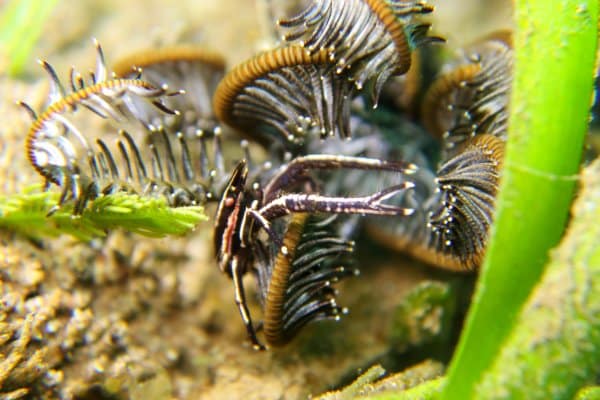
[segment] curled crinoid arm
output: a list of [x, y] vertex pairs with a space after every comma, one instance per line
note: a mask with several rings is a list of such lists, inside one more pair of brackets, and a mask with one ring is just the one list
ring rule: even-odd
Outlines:
[[472, 269], [479, 265], [483, 257], [489, 231], [493, 218], [495, 199], [499, 183], [504, 153], [504, 142], [491, 135], [480, 135], [469, 141], [467, 145], [460, 153], [443, 164], [438, 171], [437, 182], [439, 189], [442, 194], [441, 201], [437, 208], [432, 208], [428, 224], [435, 239], [436, 246], [452, 257], [457, 259], [467, 268]]
[[260, 296], [263, 304], [264, 314], [263, 330], [267, 344], [272, 347], [282, 346], [288, 343], [305, 324], [325, 319], [339, 319], [342, 314], [346, 313], [346, 309], [337, 305], [334, 284], [343, 278], [356, 274], [356, 270], [347, 265], [349, 256], [353, 251], [353, 242], [338, 238], [334, 233], [331, 218], [327, 219], [310, 214], [295, 214], [283, 228], [281, 245], [270, 244], [262, 262], [262, 268], [257, 269]]
[[237, 66], [227, 74], [217, 88], [213, 101], [215, 112], [218, 118], [244, 133], [252, 135], [253, 139], [265, 142], [265, 135], [274, 135], [285, 143], [301, 143], [308, 137], [315, 135], [323, 138], [329, 136], [349, 137], [349, 110], [353, 87], [346, 80], [337, 78], [332, 71], [328, 52], [323, 50], [310, 54], [304, 49], [298, 46], [290, 46], [264, 52]]
[[[370, 226], [370, 232], [381, 242], [395, 249], [405, 251], [432, 265], [457, 271], [473, 270], [479, 266], [484, 256], [495, 207], [495, 200], [501, 173], [504, 151], [504, 141], [492, 135], [483, 134], [470, 139], [455, 156], [443, 163], [438, 170], [435, 179], [436, 192], [427, 194], [423, 197], [415, 199], [414, 206], [415, 214], [393, 224], [381, 218], [376, 226]], [[423, 183], [417, 182], [417, 188]]]
[[452, 157], [468, 139], [480, 134], [491, 134], [506, 141], [506, 133], [510, 92], [512, 84], [512, 51], [509, 31], [498, 31], [465, 49], [459, 59], [453, 61], [443, 68], [445, 72], [440, 75], [428, 90], [423, 102], [422, 112], [424, 124], [433, 135], [444, 138], [444, 159]]
[[136, 103], [136, 107], [142, 115], [138, 116], [145, 124], [157, 127], [162, 125], [169, 130], [178, 131], [188, 134], [192, 134], [198, 129], [209, 131], [214, 129], [218, 124], [212, 108], [212, 96], [225, 71], [225, 59], [219, 54], [205, 49], [190, 45], [174, 46], [138, 51], [119, 59], [113, 66], [113, 70], [117, 77], [130, 78], [135, 77], [139, 70], [143, 71], [144, 80], [158, 87], [166, 83], [169, 87], [183, 91], [182, 95], [169, 97], [164, 100], [166, 106], [171, 109], [178, 110], [181, 114], [175, 116], [166, 114], [142, 101], [131, 99]]
[[[152, 129], [141, 120], [140, 105], [145, 102], [160, 112], [176, 115], [177, 111], [170, 109], [164, 102], [165, 96], [170, 96], [166, 85], [155, 86], [138, 77], [108, 79], [102, 49], [97, 45], [97, 65], [87, 85], [79, 74], [72, 72], [70, 82], [71, 92], [67, 92], [49, 63], [41, 63], [51, 78], [51, 87], [46, 108], [38, 116], [29, 105], [25, 107], [34, 120], [29, 130], [26, 142], [27, 152], [31, 163], [44, 178], [62, 189], [59, 206], [68, 201], [76, 202], [75, 213], [83, 211], [87, 202], [102, 194], [122, 190], [145, 195], [164, 195], [170, 204], [175, 206], [201, 203], [212, 196], [212, 186], [216, 173], [224, 174], [220, 141], [220, 129], [217, 125], [212, 132], [196, 130], [187, 134], [167, 134], [161, 127]], [[98, 116], [112, 121], [118, 128], [100, 132], [91, 131], [88, 127], [90, 115], [93, 119]], [[207, 144], [209, 140], [215, 141], [213, 152], [214, 166], [210, 166]], [[94, 111], [90, 114], [82, 112], [81, 108]]]
[[[131, 98], [141, 98], [166, 112], [177, 113], [166, 108], [163, 103], [164, 96], [169, 94], [166, 86], [157, 87], [139, 78], [129, 79], [109, 79], [100, 45], [96, 42], [97, 56], [96, 70], [90, 74], [90, 79], [87, 84], [80, 74], [73, 72], [70, 79], [71, 92], [66, 90], [52, 67], [46, 62], [40, 62], [50, 77], [50, 90], [44, 110], [40, 114], [33, 112], [33, 108], [22, 103], [34, 120], [27, 134], [26, 148], [29, 159], [34, 168], [48, 181], [63, 187], [77, 180], [85, 180], [80, 175], [83, 169], [88, 168], [84, 161], [92, 150], [93, 138], [78, 121], [76, 116], [78, 109], [85, 107], [100, 117], [112, 120], [119, 124], [136, 119], [137, 109], [132, 105]], [[73, 196], [77, 194], [71, 190]]]
[[377, 99], [384, 82], [392, 75], [407, 73], [411, 64], [411, 51], [420, 44], [441, 39], [427, 36], [429, 25], [416, 21], [415, 15], [430, 13], [434, 9], [423, 1], [405, 0], [315, 0], [307, 9], [297, 16], [290, 19], [277, 21], [279, 25], [284, 31], [283, 39], [289, 42], [299, 44], [312, 53], [327, 48], [336, 64], [336, 72], [340, 74], [347, 71], [350, 78], [360, 90], [367, 81], [374, 80], [374, 98]]

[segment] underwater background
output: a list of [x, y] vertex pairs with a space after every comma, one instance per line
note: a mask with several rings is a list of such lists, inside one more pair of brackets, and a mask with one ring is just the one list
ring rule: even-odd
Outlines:
[[[8, 230], [0, 230], [0, 397], [6, 392], [7, 398], [156, 399], [302, 399], [345, 386], [378, 363], [390, 374], [417, 365], [413, 375], [379, 385], [383, 392], [386, 386], [410, 385], [442, 375], [456, 343], [474, 285], [475, 276], [439, 270], [377, 244], [366, 232], [359, 238], [356, 263], [361, 275], [338, 284], [340, 302], [351, 311], [339, 321], [325, 321], [309, 325], [287, 347], [257, 353], [246, 342], [246, 334], [233, 300], [231, 282], [216, 268], [211, 240], [213, 207], [207, 210], [208, 219], [185, 237], [151, 239], [120, 231], [84, 243], [67, 236], [33, 241]], [[14, 194], [41, 180], [27, 160], [23, 142], [31, 121], [15, 103], [23, 99], [38, 109], [47, 97], [48, 81], [35, 58], [49, 61], [61, 77], [66, 75], [73, 64], [83, 71], [94, 68], [93, 38], [101, 42], [108, 64], [134, 51], [179, 43], [192, 43], [223, 54], [230, 68], [259, 51], [274, 47], [280, 39], [273, 20], [284, 15], [292, 15], [308, 2], [286, 0], [184, 0], [173, 2], [139, 0], [58, 2], [40, 24], [41, 34], [19, 75], [8, 74], [8, 62], [0, 61], [0, 190], [3, 195]], [[429, 0], [436, 10], [425, 19], [432, 24], [432, 34], [446, 38], [445, 50], [449, 53], [492, 31], [513, 28], [511, 0]], [[250, 308], [260, 315], [254, 287], [249, 283]]]

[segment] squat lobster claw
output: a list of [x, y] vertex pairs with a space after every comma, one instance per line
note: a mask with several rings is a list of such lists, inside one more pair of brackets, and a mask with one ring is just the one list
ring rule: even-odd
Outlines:
[[[248, 169], [246, 160], [241, 160], [234, 169], [223, 193], [216, 212], [214, 230], [214, 247], [219, 268], [233, 279], [236, 303], [250, 339], [255, 349], [264, 350], [265, 346], [258, 341], [246, 300], [242, 278], [248, 270], [261, 275], [260, 268], [266, 268], [263, 255], [267, 246], [259, 236], [261, 228], [268, 234], [271, 244], [276, 246], [278, 252], [286, 254], [288, 250], [282, 243], [281, 233], [274, 230], [272, 224], [287, 215], [303, 213], [308, 214], [323, 213], [336, 214], [387, 215], [411, 215], [412, 209], [382, 203], [397, 194], [414, 186], [411, 182], [407, 181], [367, 196], [359, 197], [335, 197], [314, 193], [309, 189], [297, 192], [298, 181], [306, 180], [308, 171], [347, 169], [356, 169], [397, 172], [407, 174], [413, 173], [417, 169], [414, 165], [402, 162], [390, 162], [360, 157], [325, 155], [311, 155], [298, 158], [282, 166], [278, 172], [266, 183], [263, 192], [247, 187]], [[307, 312], [306, 322], [323, 316], [304, 309], [298, 312]], [[335, 302], [331, 300], [331, 306], [335, 307]]]

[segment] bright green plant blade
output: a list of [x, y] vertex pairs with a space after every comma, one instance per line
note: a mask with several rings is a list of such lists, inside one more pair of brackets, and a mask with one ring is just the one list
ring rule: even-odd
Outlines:
[[530, 400], [571, 399], [581, 387], [594, 382], [600, 370], [600, 164], [600, 159], [584, 172], [583, 188], [573, 209], [574, 216], [560, 247], [553, 251], [551, 260], [540, 282], [533, 292], [519, 316], [516, 324], [491, 368], [486, 371], [481, 382], [476, 389], [477, 398], [494, 399], [525, 399]]
[[38, 188], [33, 188], [25, 193], [6, 197], [0, 197], [0, 227], [16, 231], [33, 238], [53, 237], [62, 234], [68, 234], [82, 240], [88, 240], [94, 237], [104, 236], [107, 230], [119, 228], [146, 236], [159, 237], [170, 235], [183, 235], [194, 229], [198, 223], [207, 219], [202, 207], [198, 206], [170, 208], [163, 198], [147, 198], [125, 193], [118, 193], [97, 198], [86, 209], [81, 216], [73, 217], [71, 205], [66, 205], [49, 217], [46, 213], [57, 203], [59, 195], [55, 192], [40, 192]]
[[517, 27], [514, 40], [515, 52], [515, 66], [506, 160], [503, 179], [497, 201], [496, 223], [492, 231], [488, 250], [466, 325], [450, 369], [442, 398], [461, 400], [472, 398], [474, 387], [496, 356], [503, 341], [512, 328], [517, 314], [529, 293], [541, 275], [548, 256], [548, 250], [556, 245], [563, 232], [580, 162], [591, 97], [596, 49], [598, 4], [597, 0], [517, 0], [515, 4]]
[[0, 73], [7, 70], [10, 75], [16, 75], [22, 72], [24, 66], [29, 59], [32, 50], [40, 36], [46, 20], [57, 2], [57, 0], [8, 0], [0, 10]]

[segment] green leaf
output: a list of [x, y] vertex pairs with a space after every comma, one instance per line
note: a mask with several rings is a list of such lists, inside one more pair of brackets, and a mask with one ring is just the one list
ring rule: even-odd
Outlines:
[[563, 232], [580, 162], [584, 136], [586, 132], [593, 82], [597, 35], [598, 2], [593, 0], [517, 0], [515, 4], [517, 28], [515, 38], [515, 65], [506, 159], [503, 179], [497, 201], [496, 222], [492, 230], [488, 250], [466, 325], [448, 374], [448, 381], [441, 398], [462, 400], [473, 398], [475, 385], [494, 360], [503, 342], [515, 323], [515, 318], [532, 288], [538, 281], [546, 263], [549, 250], [557, 244]]
[[119, 228], [146, 236], [159, 237], [170, 235], [183, 235], [193, 230], [198, 223], [207, 219], [202, 206], [178, 207], [170, 207], [164, 198], [149, 198], [127, 193], [117, 193], [100, 197], [91, 202], [81, 216], [73, 216], [73, 206], [65, 205], [50, 216], [47, 216], [49, 210], [58, 202], [59, 194], [55, 192], [41, 192], [37, 186], [21, 194], [0, 197], [0, 226], [34, 238], [53, 237], [62, 234], [68, 234], [82, 240], [88, 240], [94, 237], [104, 236], [106, 231]]
[[517, 323], [492, 366], [484, 375], [476, 390], [477, 398], [494, 399], [571, 399], [582, 386], [594, 382], [600, 371], [600, 290], [600, 248], [598, 242], [600, 232], [600, 159], [584, 172], [583, 188], [573, 209], [574, 216], [560, 247], [552, 252], [551, 260], [540, 282], [533, 292], [519, 316]]

